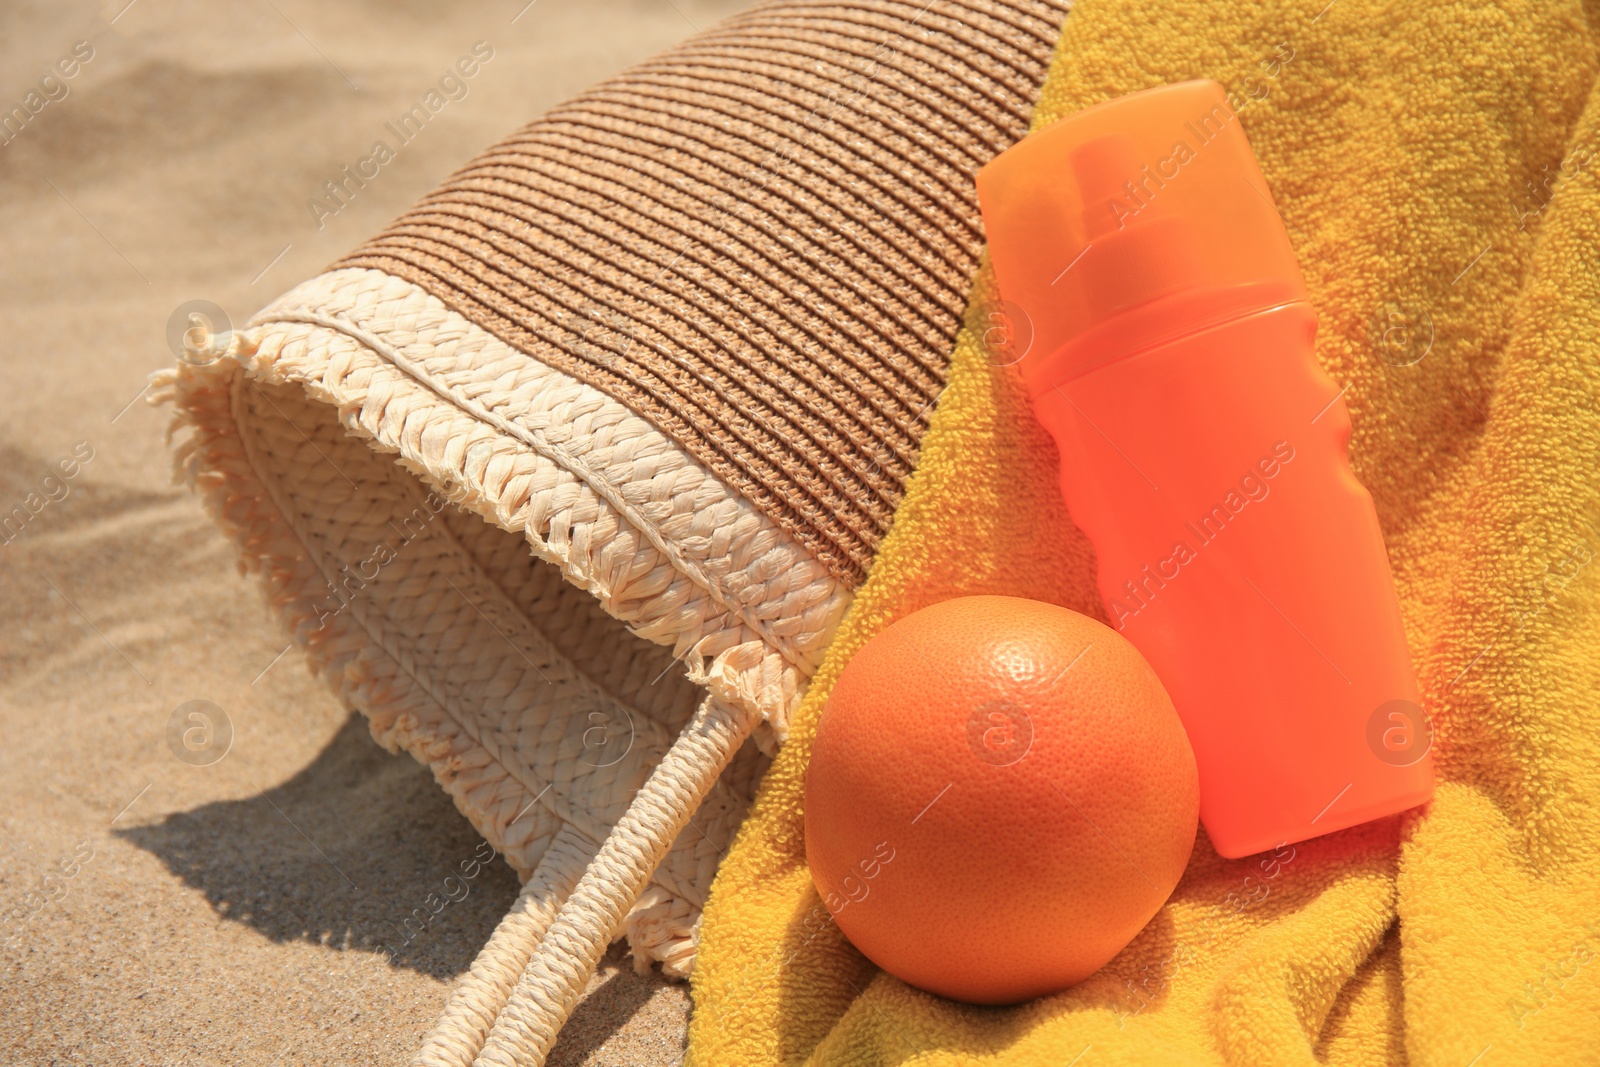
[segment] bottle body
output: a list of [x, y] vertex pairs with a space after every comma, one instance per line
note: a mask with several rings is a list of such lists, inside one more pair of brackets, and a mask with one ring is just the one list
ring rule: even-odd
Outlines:
[[1244, 315], [1112, 361], [1043, 390], [1035, 388], [1034, 409], [1061, 451], [1061, 488], [1074, 520], [1096, 546], [1099, 585], [1111, 623], [1145, 655], [1167, 688], [1189, 735], [1201, 776], [1201, 819], [1220, 855], [1236, 858], [1411, 808], [1431, 798], [1433, 782], [1427, 722], [1421, 711], [1386, 552], [1370, 494], [1357, 482], [1348, 464], [1349, 415], [1337, 389], [1311, 357], [1316, 318], [1307, 304], [1296, 302]]

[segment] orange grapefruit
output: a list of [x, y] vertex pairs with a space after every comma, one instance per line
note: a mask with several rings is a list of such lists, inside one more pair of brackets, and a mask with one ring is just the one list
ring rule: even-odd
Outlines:
[[1187, 864], [1198, 820], [1198, 780], [1192, 751], [1169, 697], [1141, 653], [1112, 629], [1078, 612], [1034, 600], [975, 595], [944, 601], [900, 619], [870, 640], [844, 668], [822, 712], [808, 768], [805, 799], [806, 852], [813, 880], [842, 933], [874, 963], [912, 985], [957, 1000], [990, 1004], [1011, 1003], [1061, 990], [1097, 971], [1138, 933], [1167, 899]]

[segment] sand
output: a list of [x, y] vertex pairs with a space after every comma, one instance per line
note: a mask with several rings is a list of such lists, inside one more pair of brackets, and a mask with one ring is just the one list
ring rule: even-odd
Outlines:
[[[487, 849], [422, 766], [388, 754], [309, 676], [195, 499], [168, 482], [164, 412], [142, 402], [146, 373], [170, 363], [167, 320], [186, 301], [210, 300], [237, 322], [371, 233], [478, 149], [563, 97], [714, 22], [740, 4], [702, 0], [437, 4], [279, 0], [232, 4], [112, 0], [105, 4], [8, 4], [0, 20], [0, 109], [25, 108], [0, 147], [0, 500], [0, 603], [0, 1061], [9, 1064], [404, 1064], [517, 890], [513, 873]], [[554, 1064], [672, 1064], [681, 1060], [688, 993], [654, 976], [639, 979], [615, 949], [550, 1060]], [[494, 51], [471, 78], [445, 84], [447, 105], [347, 202], [307, 203], [391, 135], [384, 125], [424, 97], [480, 40]], [[198, 708], [215, 726], [191, 755], [181, 739]]]

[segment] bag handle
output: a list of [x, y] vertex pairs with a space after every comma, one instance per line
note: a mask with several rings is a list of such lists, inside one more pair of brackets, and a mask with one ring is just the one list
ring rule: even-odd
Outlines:
[[708, 694], [595, 854], [576, 832], [565, 826], [476, 961], [412, 1063], [417, 1067], [541, 1067], [606, 950], [667, 852], [753, 728], [757, 715], [733, 708]]

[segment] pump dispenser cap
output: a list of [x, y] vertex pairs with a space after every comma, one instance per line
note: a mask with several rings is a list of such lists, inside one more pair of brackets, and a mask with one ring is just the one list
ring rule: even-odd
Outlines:
[[1216, 81], [1198, 80], [1138, 92], [1084, 110], [1029, 136], [979, 170], [977, 187], [1000, 295], [1030, 320], [1033, 342], [1020, 368], [1035, 394], [1132, 351], [1228, 318], [1306, 298], [1304, 284], [1287, 234], [1227, 93]]

